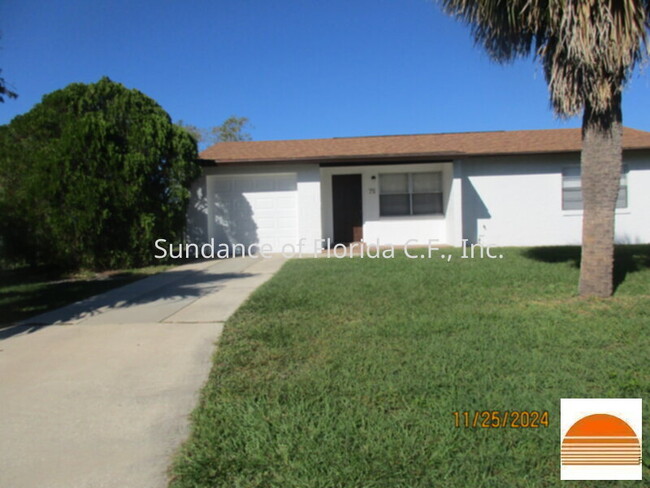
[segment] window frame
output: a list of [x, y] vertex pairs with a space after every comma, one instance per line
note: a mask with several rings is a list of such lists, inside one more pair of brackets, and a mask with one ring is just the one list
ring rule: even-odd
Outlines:
[[[439, 216], [445, 216], [444, 199], [443, 176], [443, 171], [433, 171], [407, 172], [395, 172], [379, 173], [379, 215], [381, 218], [404, 217]], [[409, 213], [393, 214], [387, 215], [382, 212], [382, 207], [381, 198], [386, 195], [408, 195]], [[439, 195], [441, 211], [437, 212], [414, 213], [414, 205], [413, 200], [414, 195]], [[383, 192], [381, 189], [381, 177], [390, 175], [405, 175], [407, 178], [407, 192]], [[414, 191], [414, 177], [420, 176], [427, 174], [436, 175], [440, 183], [440, 190], [435, 192], [430, 192]]]
[[[582, 195], [581, 166], [574, 165], [562, 167], [561, 180], [561, 207], [562, 211], [567, 213], [576, 212], [580, 213], [584, 211], [584, 205]], [[624, 211], [629, 209], [629, 190], [628, 177], [629, 169], [627, 165], [623, 164], [621, 168], [621, 176], [619, 182], [619, 192], [617, 197], [617, 201], [615, 211]], [[576, 173], [577, 169], [578, 186], [566, 186], [568, 177], [574, 177], [577, 175], [568, 173]], [[565, 195], [569, 193], [579, 194], [579, 199], [567, 200]], [[567, 202], [578, 202], [579, 208], [567, 208]], [[624, 204], [618, 205], [621, 198]], [[621, 197], [622, 190], [624, 197]]]

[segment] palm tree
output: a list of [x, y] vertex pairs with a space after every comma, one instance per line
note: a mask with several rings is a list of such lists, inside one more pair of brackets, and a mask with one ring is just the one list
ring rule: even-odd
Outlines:
[[648, 52], [646, 39], [650, 24], [650, 0], [441, 0], [445, 11], [469, 24], [477, 44], [483, 45], [490, 56], [499, 63], [533, 55], [541, 61], [549, 89], [552, 107], [558, 116], [567, 117], [583, 113], [581, 165], [583, 202], [582, 250], [579, 291], [581, 296], [609, 297], [613, 292], [614, 236], [615, 208], [618, 193], [622, 160], [622, 124], [621, 93], [632, 71]]

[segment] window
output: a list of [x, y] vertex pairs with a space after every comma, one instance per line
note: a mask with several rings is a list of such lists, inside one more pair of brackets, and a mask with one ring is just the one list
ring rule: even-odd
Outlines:
[[[563, 168], [562, 179], [562, 210], [582, 210], [583, 206], [581, 184], [580, 167], [576, 166]], [[618, 198], [616, 204], [616, 208], [627, 208], [628, 204], [627, 171], [625, 164], [622, 169]]]
[[380, 174], [380, 216], [430, 215], [443, 213], [442, 182], [442, 174], [438, 172], [430, 172], [428, 173], [396, 173]]

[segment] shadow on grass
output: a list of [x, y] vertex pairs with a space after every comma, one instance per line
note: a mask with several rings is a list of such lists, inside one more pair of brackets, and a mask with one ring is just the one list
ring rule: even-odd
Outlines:
[[223, 287], [223, 281], [252, 276], [249, 272], [236, 273], [212, 271], [208, 269], [183, 269], [177, 268], [165, 273], [155, 274], [132, 271], [94, 279], [63, 279], [64, 275], [45, 273], [38, 269], [0, 271], [0, 340], [22, 333], [34, 332], [51, 323], [67, 323], [89, 317], [110, 309], [123, 309], [163, 301], [179, 301], [189, 298], [200, 298]]
[[[613, 281], [614, 279], [614, 290], [623, 283], [628, 273], [631, 273], [650, 268], [650, 245], [617, 245], [615, 249]], [[523, 253], [525, 257], [538, 261], [549, 263], [569, 262], [576, 268], [580, 267], [581, 248], [578, 246], [549, 246], [547, 247], [535, 247], [528, 249]]]
[[40, 314], [109, 290], [149, 276], [144, 273], [122, 273], [112, 277], [100, 279], [81, 279], [77, 280], [65, 279], [63, 274], [55, 271], [37, 269], [32, 271], [20, 270], [0, 271], [0, 284], [11, 288], [0, 290], [0, 306], [2, 313], [0, 320], [0, 328], [5, 327], [34, 315]]

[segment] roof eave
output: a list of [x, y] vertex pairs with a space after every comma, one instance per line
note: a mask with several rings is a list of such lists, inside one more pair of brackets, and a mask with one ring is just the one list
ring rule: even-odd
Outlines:
[[535, 151], [504, 153], [464, 153], [460, 152], [395, 154], [361, 155], [321, 156], [293, 158], [267, 158], [245, 159], [209, 159], [201, 158], [200, 161], [217, 165], [229, 165], [266, 163], [270, 164], [285, 163], [297, 164], [302, 163], [328, 163], [335, 164], [339, 163], [385, 161], [400, 161], [407, 160], [411, 161], [424, 160], [444, 160], [493, 156], [504, 156], [532, 154], [566, 153], [575, 152], [579, 152], [579, 150], [559, 150], [557, 151]]
[[[335, 164], [359, 162], [358, 163], [401, 161], [448, 161], [452, 159], [463, 159], [485, 157], [534, 155], [561, 154], [572, 154], [581, 152], [580, 148], [557, 149], [530, 151], [496, 152], [471, 153], [455, 152], [418, 153], [396, 154], [377, 154], [328, 156], [272, 158], [240, 159], [213, 159], [199, 158], [200, 164], [205, 165], [275, 164], [289, 163], [293, 164], [308, 163]], [[623, 152], [650, 150], [650, 147], [630, 147], [623, 148]]]

